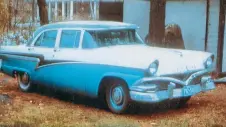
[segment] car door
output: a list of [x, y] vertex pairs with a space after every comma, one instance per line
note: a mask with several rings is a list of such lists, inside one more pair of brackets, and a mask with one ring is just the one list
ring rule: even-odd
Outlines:
[[28, 46], [28, 51], [31, 53], [42, 55], [44, 56], [44, 61], [41, 62], [45, 62], [53, 60], [54, 56], [54, 50], [57, 39], [58, 34], [58, 30], [48, 30], [46, 31], [45, 31], [38, 35], [38, 36], [31, 46], [29, 48]]
[[[34, 84], [40, 84], [45, 85], [49, 87], [54, 87], [54, 84], [56, 84], [58, 80], [57, 75], [56, 75], [59, 71], [53, 66], [55, 62], [54, 55], [55, 52], [54, 51], [56, 44], [58, 41], [59, 34], [58, 32], [59, 30], [52, 29], [50, 30], [46, 30], [39, 33], [35, 38], [32, 43], [28, 48], [28, 52], [31, 54], [36, 54], [34, 55], [40, 56], [41, 54], [42, 58], [40, 60], [39, 66], [35, 69], [34, 73], [31, 75], [33, 79], [32, 79]], [[57, 73], [55, 72], [58, 71]]]
[[71, 29], [62, 29], [58, 32], [60, 32], [60, 36], [59, 41], [54, 51], [55, 53], [55, 60], [58, 62], [57, 65], [56, 65], [60, 72], [59, 74], [56, 74], [57, 80], [58, 78], [58, 83], [55, 84], [55, 88], [56, 87], [63, 89], [67, 91], [71, 91], [75, 92], [84, 93], [85, 89], [85, 84], [83, 84], [82, 76], [83, 78], [82, 71], [82, 65], [83, 64], [79, 63], [80, 59], [82, 56], [81, 51], [79, 48], [80, 43], [81, 39], [82, 32], [81, 30]]
[[[79, 47], [80, 47], [82, 31], [81, 30], [73, 29], [63, 29], [59, 30], [59, 40], [54, 50], [55, 54], [55, 59], [60, 61], [62, 59], [66, 60], [66, 61], [77, 61], [81, 56], [81, 51]], [[70, 58], [72, 55], [68, 55], [73, 53], [73, 60]]]

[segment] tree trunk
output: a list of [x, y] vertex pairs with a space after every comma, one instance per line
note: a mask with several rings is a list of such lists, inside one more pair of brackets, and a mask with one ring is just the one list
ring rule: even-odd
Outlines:
[[225, 13], [224, 0], [220, 0], [220, 10], [219, 21], [219, 25], [218, 30], [219, 28], [218, 35], [218, 41], [217, 52], [217, 56], [216, 61], [217, 59], [216, 67], [217, 75], [222, 72], [222, 68], [223, 56], [224, 38], [224, 34], [225, 22]]
[[45, 0], [37, 0], [39, 9], [40, 23], [42, 25], [48, 24], [48, 17], [47, 6]]
[[[17, 22], [17, 18], [18, 10], [19, 0], [16, 1], [16, 6], [14, 10], [14, 29], [16, 26]], [[15, 32], [15, 31], [14, 30], [14, 32]]]
[[35, 20], [35, 0], [32, 0], [32, 21], [34, 24]]
[[9, 15], [8, 20], [8, 30], [12, 28], [12, 0], [9, 0], [8, 3], [8, 17]]
[[150, 15], [149, 34], [147, 38], [148, 43], [155, 46], [159, 46], [161, 47], [163, 46], [162, 42], [164, 38], [165, 28], [165, 12], [166, 0], [150, 0], [151, 8]]

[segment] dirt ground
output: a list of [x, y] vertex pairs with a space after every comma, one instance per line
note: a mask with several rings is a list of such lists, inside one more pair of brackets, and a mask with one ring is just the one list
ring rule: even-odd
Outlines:
[[185, 107], [179, 109], [159, 108], [152, 109], [146, 105], [139, 108], [135, 108], [127, 114], [121, 115], [112, 114], [110, 111], [105, 108], [96, 100], [83, 97], [75, 97], [73, 100], [71, 95], [63, 94], [59, 94], [45, 88], [39, 88], [38, 92], [30, 93], [23, 93], [17, 88], [15, 80], [4, 76], [0, 74], [0, 94], [6, 96], [8, 100], [6, 101], [0, 100], [0, 127], [37, 127], [41, 126], [60, 127], [66, 126], [77, 127], [149, 127], [180, 126], [185, 127], [189, 126], [212, 127], [226, 127], [226, 84], [219, 84], [215, 90], [199, 94], [191, 98], [191, 99]]

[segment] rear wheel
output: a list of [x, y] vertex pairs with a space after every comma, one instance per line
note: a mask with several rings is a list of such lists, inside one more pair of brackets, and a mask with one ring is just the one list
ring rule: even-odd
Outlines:
[[28, 73], [24, 72], [23, 73], [19, 73], [15, 75], [18, 77], [16, 77], [18, 82], [18, 86], [21, 91], [26, 92], [31, 92], [31, 91], [33, 88], [30, 81], [30, 77]]
[[114, 113], [120, 114], [125, 112], [127, 110], [129, 102], [129, 91], [125, 83], [119, 80], [116, 80], [111, 83], [113, 84], [109, 84], [106, 90], [106, 101], [110, 110]]

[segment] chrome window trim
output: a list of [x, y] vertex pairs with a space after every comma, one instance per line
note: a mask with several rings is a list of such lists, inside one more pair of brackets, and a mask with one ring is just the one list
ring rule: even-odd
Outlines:
[[[34, 46], [35, 43], [40, 36], [42, 34], [47, 31], [57, 30], [57, 35], [55, 45], [53, 48], [56, 49], [82, 49], [82, 45], [84, 38], [84, 34], [86, 30], [107, 30], [109, 29], [100, 29], [102, 28], [96, 29], [88, 29], [84, 30], [86, 29], [80, 28], [53, 28], [51, 29], [46, 29], [40, 32], [39, 33], [33, 40], [30, 46], [30, 47], [45, 48], [49, 49], [49, 47], [38, 46]], [[63, 30], [76, 30], [81, 31], [79, 45], [78, 47], [68, 48], [61, 48], [59, 47], [62, 33]], [[144, 42], [141, 38], [139, 34], [138, 34], [136, 28], [135, 30], [136, 36], [137, 34], [139, 38], [144, 44]]]
[[135, 36], [137, 36], [140, 41], [144, 44], [145, 44], [145, 42], [138, 33], [136, 29], [135, 32]]
[[55, 45], [54, 49], [59, 49], [59, 45], [61, 37], [62, 29], [58, 29], [58, 32]]
[[83, 44], [85, 30], [83, 29], [81, 32], [80, 40], [79, 45], [79, 49], [82, 49], [82, 42]]
[[[59, 39], [57, 44], [56, 47], [58, 49], [79, 49], [81, 41], [82, 37], [81, 39], [82, 35], [83, 29], [79, 28], [60, 28], [59, 31], [59, 38], [57, 39]], [[80, 31], [81, 32], [79, 42], [78, 41], [79, 45], [78, 47], [75, 47], [75, 43], [74, 42], [74, 47], [72, 48], [61, 48], [60, 46], [60, 42], [62, 34], [63, 29], [64, 30], [71, 30]]]

